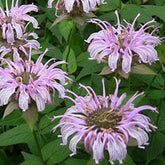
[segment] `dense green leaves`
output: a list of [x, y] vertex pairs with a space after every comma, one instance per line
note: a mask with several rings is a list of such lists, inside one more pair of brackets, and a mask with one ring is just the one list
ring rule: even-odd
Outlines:
[[32, 134], [28, 125], [26, 124], [20, 124], [22, 125], [13, 128], [0, 135], [0, 146], [6, 146], [16, 144], [22, 143], [26, 143], [33, 138]]
[[58, 139], [56, 140], [55, 140], [47, 144], [42, 148], [42, 152], [44, 159], [47, 163], [49, 165], [53, 165], [60, 162], [68, 157], [71, 152], [68, 148], [68, 146], [62, 146], [60, 145], [62, 141], [60, 140], [62, 139]]

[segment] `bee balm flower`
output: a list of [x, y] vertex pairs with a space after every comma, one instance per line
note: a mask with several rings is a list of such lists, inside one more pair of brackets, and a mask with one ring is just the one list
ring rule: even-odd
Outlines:
[[144, 146], [148, 144], [148, 140], [149, 138], [147, 133], [151, 131], [151, 128], [157, 128], [150, 123], [150, 119], [146, 115], [139, 113], [144, 110], [149, 110], [156, 111], [156, 108], [146, 105], [138, 107], [134, 107], [134, 104], [132, 103], [135, 99], [143, 94], [143, 92], [138, 94], [136, 92], [125, 104], [121, 104], [126, 97], [126, 93], [124, 93], [118, 98], [118, 91], [120, 80], [118, 82], [115, 78], [116, 82], [116, 87], [115, 91], [113, 95], [106, 96], [105, 92], [104, 81], [103, 82], [103, 96], [97, 95], [90, 86], [79, 85], [87, 91], [87, 95], [85, 97], [79, 96], [72, 92], [68, 91], [77, 98], [73, 99], [68, 96], [64, 96], [71, 100], [76, 104], [69, 108], [64, 115], [60, 116], [55, 116], [54, 119], [58, 118], [62, 118], [57, 126], [55, 126], [53, 130], [56, 131], [57, 127], [61, 127], [61, 135], [58, 137], [62, 137], [63, 145], [67, 145], [68, 137], [72, 135], [72, 139], [70, 141], [69, 147], [72, 152], [74, 152], [70, 155], [76, 154], [76, 150], [77, 144], [81, 141], [83, 141], [86, 151], [93, 151], [93, 158], [97, 165], [100, 160], [104, 159], [104, 151], [107, 150], [109, 154], [109, 161], [112, 165], [116, 160], [122, 163], [127, 154], [127, 146], [130, 139], [134, 139], [137, 143], [139, 148], [144, 148]]
[[[6, 15], [2, 8], [0, 8], [0, 26], [2, 34], [3, 39], [7, 39], [8, 44], [9, 43], [13, 43], [15, 40], [15, 33], [16, 31], [16, 36], [19, 40], [22, 36], [24, 31], [25, 31], [26, 27], [29, 23], [32, 23], [34, 28], [38, 28], [38, 24], [37, 20], [33, 17], [28, 15], [27, 13], [31, 11], [33, 11], [37, 12], [38, 10], [37, 6], [33, 5], [23, 5], [19, 7], [18, 4], [18, 0], [16, 0], [15, 6], [14, 4], [14, 0], [12, 0], [12, 5], [10, 10], [9, 11], [7, 0], [6, 1]], [[28, 22], [26, 26], [26, 21]]]
[[[13, 54], [12, 59], [15, 61], [19, 60], [20, 56], [28, 56], [30, 47], [35, 48], [33, 49], [38, 50], [40, 46], [39, 42], [36, 39], [38, 38], [37, 34], [33, 32], [29, 33], [26, 32], [26, 29], [29, 23], [33, 23], [33, 28], [38, 28], [38, 24], [37, 20], [33, 17], [28, 15], [27, 13], [31, 11], [33, 11], [37, 12], [38, 10], [37, 6], [33, 5], [34, 4], [28, 5], [23, 5], [19, 7], [18, 4], [18, 0], [16, 0], [15, 6], [14, 4], [14, 0], [12, 0], [12, 3], [11, 8], [9, 11], [8, 4], [8, 0], [6, 0], [6, 11], [5, 13], [1, 7], [0, 10], [0, 34], [1, 38], [0, 39], [1, 43], [0, 48], [1, 57], [4, 57], [5, 55], [10, 53]], [[28, 37], [32, 37], [34, 39], [28, 39]]]
[[47, 103], [51, 103], [51, 90], [55, 95], [55, 91], [59, 91], [59, 97], [63, 98], [65, 94], [65, 91], [64, 86], [66, 83], [66, 79], [69, 79], [64, 71], [59, 68], [55, 67], [66, 62], [62, 61], [53, 63], [52, 65], [48, 66], [49, 62], [54, 60], [56, 59], [51, 59], [47, 62], [44, 65], [41, 61], [43, 57], [46, 52], [44, 54], [40, 55], [35, 64], [31, 59], [31, 55], [29, 55], [29, 60], [24, 61], [22, 60], [15, 62], [13, 62], [9, 60], [4, 60], [4, 64], [5, 62], [7, 67], [5, 69], [1, 67], [0, 68], [0, 76], [1, 80], [0, 85], [0, 106], [8, 104], [9, 100], [10, 99], [14, 99], [18, 102], [19, 108], [25, 111], [27, 110], [29, 106], [32, 102], [36, 102], [37, 107], [38, 111], [43, 111], [45, 108], [45, 104]]
[[[56, 16], [58, 11], [62, 11], [66, 10], [66, 12], [71, 13], [72, 11], [76, 9], [77, 10], [79, 10], [79, 13], [82, 9], [82, 12], [89, 13], [89, 12], [91, 9], [95, 9], [97, 5], [100, 5], [104, 3], [104, 0], [85, 0], [87, 1], [81, 0], [58, 0], [58, 1], [55, 7], [56, 9]], [[48, 7], [51, 8], [52, 8], [52, 4], [54, 0], [49, 0], [48, 3]]]
[[125, 27], [121, 24], [120, 23], [117, 11], [115, 13], [117, 17], [118, 23], [118, 27], [116, 28], [112, 26], [109, 22], [98, 20], [100, 19], [91, 19], [90, 22], [97, 24], [102, 30], [98, 32], [91, 34], [87, 40], [85, 41], [90, 44], [88, 48], [88, 50], [90, 54], [90, 59], [97, 59], [98, 63], [102, 61], [106, 62], [113, 73], [116, 69], [122, 70], [124, 73], [128, 74], [127, 73], [131, 72], [131, 66], [136, 65], [136, 63], [146, 63], [151, 64], [156, 61], [158, 60], [157, 50], [156, 52], [155, 47], [156, 46], [161, 43], [159, 37], [153, 36], [154, 29], [152, 33], [147, 33], [146, 30], [152, 26], [146, 26], [154, 22], [154, 20], [148, 22], [140, 27], [140, 29], [136, 31], [134, 28], [134, 25], [137, 19], [140, 15], [140, 14], [137, 15], [132, 24], [129, 23], [125, 21], [127, 26]]

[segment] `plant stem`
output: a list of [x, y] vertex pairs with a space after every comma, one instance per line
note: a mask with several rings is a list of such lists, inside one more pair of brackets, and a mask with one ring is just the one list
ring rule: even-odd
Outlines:
[[119, 5], [120, 10], [122, 7], [122, 0], [120, 0]]
[[76, 23], [73, 22], [73, 26], [70, 33], [69, 40], [69, 45], [68, 43], [69, 46], [66, 58], [66, 62], [68, 57], [69, 56], [72, 44], [73, 35], [75, 31], [76, 27]]
[[37, 137], [36, 133], [33, 129], [32, 133], [35, 140], [35, 141], [38, 151], [40, 157], [43, 165], [45, 165], [44, 160], [42, 155], [41, 150]]

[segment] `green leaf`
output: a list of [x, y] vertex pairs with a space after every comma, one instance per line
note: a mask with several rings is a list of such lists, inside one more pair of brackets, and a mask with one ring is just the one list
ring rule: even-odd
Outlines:
[[87, 164], [87, 160], [82, 159], [68, 158], [65, 162], [64, 160], [64, 164], [67, 165], [86, 165]]
[[42, 165], [42, 162], [39, 160], [28, 160], [26, 161], [25, 161], [19, 165]]
[[99, 9], [100, 11], [104, 11], [104, 12], [108, 11], [112, 11], [116, 9], [120, 6], [120, 0], [109, 0], [111, 1], [107, 0], [106, 0], [106, 4], [101, 5]]
[[30, 130], [28, 125], [27, 124], [23, 124], [21, 125], [11, 129], [0, 135], [0, 146], [6, 146], [16, 144], [22, 143], [26, 143], [32, 139], [33, 137]]
[[24, 112], [23, 112], [22, 116], [25, 120], [29, 126], [32, 132], [34, 126], [38, 119], [38, 111], [36, 106], [34, 105], [32, 105], [28, 107], [30, 108]]
[[62, 69], [65, 71], [67, 71], [67, 66], [70, 73], [74, 73], [77, 69], [77, 64], [75, 54], [73, 50], [73, 49], [70, 48], [70, 51], [68, 46], [67, 46], [63, 54], [63, 61], [64, 59], [67, 63], [68, 61], [68, 66], [67, 64], [63, 64]]
[[165, 165], [165, 160], [157, 159], [156, 159], [152, 161], [148, 164], [151, 165]]
[[165, 142], [164, 144], [165, 135], [159, 132], [155, 132], [157, 133], [154, 133], [152, 137], [151, 136], [150, 144], [146, 149], [147, 157], [147, 161], [146, 165], [152, 160], [156, 158], [165, 148]]
[[56, 120], [52, 121], [53, 117], [56, 116], [64, 114], [66, 110], [66, 108], [61, 108], [57, 110], [55, 110], [52, 112], [46, 115], [41, 118], [39, 124], [40, 130], [42, 130], [42, 134], [47, 134], [51, 133], [54, 126], [57, 125], [59, 120]]
[[148, 95], [148, 98], [155, 99], [160, 99], [165, 97], [165, 91], [163, 90], [150, 90], [147, 95]]
[[3, 149], [0, 149], [0, 165], [10, 165], [10, 162], [7, 155], [6, 154]]
[[164, 22], [165, 20], [165, 6], [161, 6], [149, 5], [144, 5], [143, 7], [147, 9], [147, 10], [150, 14], [152, 16], [156, 16], [163, 20]]
[[135, 74], [139, 74], [150, 75], [155, 75], [157, 74], [146, 65], [142, 64], [138, 64], [140, 65], [133, 66], [131, 72]]
[[7, 116], [6, 115], [5, 119], [0, 119], [0, 125], [14, 126], [19, 125], [25, 123], [24, 119], [22, 117], [22, 112], [18, 110], [15, 111]]
[[84, 67], [88, 61], [89, 55], [89, 53], [88, 52], [84, 52], [80, 54], [77, 58], [77, 65], [81, 67]]
[[85, 76], [90, 75], [92, 73], [100, 72], [102, 69], [104, 65], [105, 64], [99, 64], [95, 61], [91, 60], [92, 61], [88, 61], [87, 63], [81, 71], [78, 76], [76, 80], [78, 80]]
[[0, 6], [4, 11], [4, 7], [2, 1], [0, 1]]
[[49, 43], [44, 42], [42, 43], [41, 44], [43, 52], [47, 47], [48, 49], [48, 51], [45, 55], [45, 56], [58, 59], [58, 60], [62, 60], [62, 54], [60, 50], [60, 49]]
[[60, 145], [61, 141], [61, 139], [56, 139], [58, 140], [55, 140], [49, 143], [42, 148], [42, 152], [44, 160], [45, 161], [46, 161], [48, 165], [53, 165], [62, 161], [68, 157], [71, 152], [68, 148], [68, 146], [62, 146]]
[[27, 153], [23, 151], [21, 153], [23, 156], [25, 161], [30, 160], [40, 160], [40, 158], [38, 156]]
[[71, 30], [73, 26], [73, 21], [66, 19], [68, 20], [64, 20], [60, 22], [59, 26], [61, 35], [63, 36], [66, 41], [67, 41]]
[[[62, 40], [63, 38], [61, 34], [60, 33], [59, 24], [58, 24], [55, 26], [51, 28], [50, 28], [52, 24], [51, 22], [47, 21], [46, 27], [53, 33], [50, 34], [54, 36], [53, 37], [55, 36], [62, 45]], [[56, 19], [54, 17], [52, 18]], [[52, 15], [54, 16], [54, 14]]]
[[152, 20], [152, 17], [148, 15], [147, 11], [146, 13], [144, 9], [139, 6], [132, 4], [127, 4], [129, 5], [125, 5], [121, 11], [120, 9], [120, 13], [122, 17], [123, 18], [127, 21], [131, 23], [132, 23], [135, 18], [136, 17], [138, 13], [140, 13], [140, 17], [138, 18], [137, 22], [142, 23], [146, 23], [148, 21]]

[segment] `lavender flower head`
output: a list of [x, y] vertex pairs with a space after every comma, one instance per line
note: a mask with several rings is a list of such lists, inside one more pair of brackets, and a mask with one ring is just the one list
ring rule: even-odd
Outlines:
[[153, 36], [153, 33], [158, 29], [154, 29], [151, 33], [147, 33], [146, 30], [153, 26], [147, 26], [150, 24], [156, 21], [152, 20], [148, 22], [143, 25], [136, 31], [134, 27], [136, 21], [140, 15], [140, 14], [137, 15], [132, 24], [129, 23], [124, 20], [127, 26], [125, 27], [124, 25], [120, 24], [119, 17], [117, 11], [115, 13], [117, 17], [118, 23], [118, 24], [117, 28], [113, 27], [109, 22], [98, 20], [100, 19], [91, 19], [90, 22], [97, 24], [102, 30], [98, 32], [91, 34], [87, 40], [85, 41], [90, 44], [88, 48], [88, 50], [90, 54], [90, 59], [97, 59], [98, 64], [102, 61], [103, 61], [107, 63], [112, 72], [116, 70], [117, 69], [121, 69], [124, 73], [128, 73], [131, 72], [131, 66], [135, 65], [138, 63], [144, 63], [151, 64], [156, 61], [158, 60], [157, 50], [156, 52], [155, 47], [156, 46], [161, 42], [159, 38], [160, 37]]
[[[100, 5], [104, 3], [104, 0], [84, 0], [86, 1], [82, 0], [58, 0], [58, 1], [55, 7], [56, 8], [56, 12], [55, 15], [57, 15], [57, 12], [60, 11], [65, 11], [69, 13], [74, 12], [75, 9], [80, 11], [82, 12], [82, 11], [86, 13], [89, 13], [90, 10], [95, 9], [97, 5]], [[52, 4], [54, 0], [49, 0], [48, 3], [48, 7], [51, 8], [52, 8]]]
[[[19, 61], [21, 57], [23, 59], [28, 59], [29, 57], [29, 52], [31, 48], [32, 48], [37, 51], [38, 51], [40, 47], [40, 43], [37, 41], [38, 37], [38, 35], [36, 33], [32, 32], [30, 33], [23, 33], [23, 35], [21, 39], [16, 38], [14, 42], [14, 43], [11, 44], [6, 41], [8, 40], [0, 39], [1, 43], [0, 48], [0, 57], [3, 58], [5, 57], [3, 56], [8, 56], [14, 61]], [[28, 39], [31, 37], [33, 39]]]
[[21, 110], [26, 111], [31, 103], [36, 102], [37, 107], [38, 111], [43, 111], [45, 108], [45, 104], [47, 103], [51, 104], [51, 91], [52, 91], [54, 95], [57, 90], [59, 94], [59, 97], [63, 98], [65, 94], [65, 90], [64, 85], [66, 85], [66, 79], [70, 80], [65, 72], [59, 68], [55, 67], [66, 62], [63, 61], [55, 62], [52, 65], [48, 66], [49, 63], [55, 60], [54, 58], [51, 59], [44, 64], [41, 62], [43, 57], [47, 50], [43, 53], [43, 54], [39, 56], [35, 64], [31, 59], [31, 55], [29, 55], [29, 59], [25, 61], [21, 60], [16, 62], [14, 62], [10, 60], [4, 59], [4, 63], [6, 64], [6, 68], [5, 69], [1, 67], [0, 68], [0, 76], [1, 80], [0, 85], [0, 106], [2, 106], [8, 104], [11, 99], [11, 101], [15, 100], [18, 101], [18, 105]]
[[[33, 28], [38, 28], [38, 24], [37, 20], [33, 17], [28, 15], [27, 13], [33, 11], [37, 12], [38, 10], [37, 6], [33, 5], [34, 4], [28, 5], [23, 5], [19, 7], [18, 4], [18, 0], [16, 0], [15, 6], [14, 4], [14, 0], [12, 0], [12, 3], [10, 11], [8, 5], [8, 0], [6, 0], [6, 11], [5, 13], [1, 7], [0, 10], [0, 37], [1, 43], [0, 48], [1, 58], [12, 51], [13, 51], [13, 58], [14, 60], [18, 60], [20, 52], [20, 51], [24, 53], [25, 55], [30, 54], [28, 50], [30, 46], [36, 49], [37, 51], [40, 46], [39, 42], [35, 40], [38, 38], [37, 34], [33, 32], [31, 33], [26, 33], [26, 29], [30, 22], [31, 23], [33, 24]], [[28, 37], [31, 36], [35, 39], [33, 39], [29, 40]]]
[[59, 124], [53, 128], [54, 132], [58, 127], [61, 127], [61, 135], [58, 137], [62, 137], [63, 145], [67, 145], [68, 137], [72, 135], [73, 136], [70, 142], [69, 147], [72, 152], [71, 156], [77, 153], [76, 152], [77, 144], [81, 141], [83, 141], [86, 151], [93, 151], [93, 158], [96, 164], [98, 164], [100, 160], [104, 159], [104, 151], [107, 150], [109, 154], [109, 162], [114, 165], [114, 161], [119, 161], [121, 164], [125, 158], [127, 154], [127, 146], [132, 139], [137, 142], [138, 148], [146, 148], [143, 146], [148, 145], [148, 140], [149, 138], [147, 133], [151, 131], [151, 128], [156, 129], [156, 127], [150, 123], [150, 118], [140, 112], [144, 110], [151, 110], [157, 112], [156, 108], [148, 105], [144, 105], [139, 107], [134, 107], [133, 101], [139, 96], [143, 95], [143, 92], [138, 94], [136, 93], [124, 104], [121, 102], [127, 97], [125, 92], [118, 98], [118, 91], [120, 80], [118, 82], [115, 77], [116, 83], [116, 87], [115, 91], [113, 95], [106, 96], [104, 83], [103, 79], [103, 96], [97, 95], [96, 94], [91, 87], [80, 84], [80, 87], [84, 88], [87, 92], [87, 95], [85, 97], [79, 96], [69, 90], [68, 92], [74, 95], [75, 100], [68, 96], [64, 96], [72, 101], [76, 104], [69, 108], [64, 115], [59, 116], [55, 116], [54, 119], [58, 118], [62, 118]]

